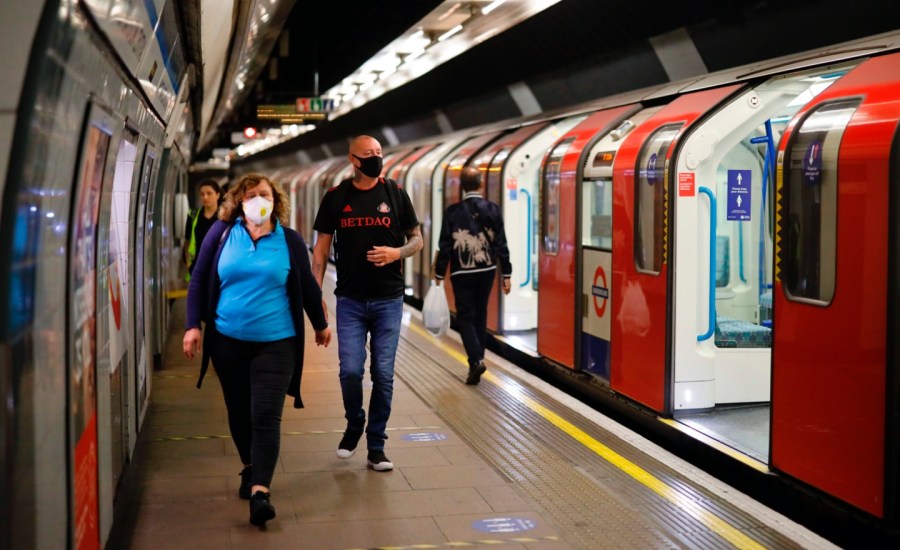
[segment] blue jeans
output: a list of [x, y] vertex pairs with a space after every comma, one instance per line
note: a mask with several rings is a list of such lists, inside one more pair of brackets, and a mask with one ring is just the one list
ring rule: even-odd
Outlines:
[[[399, 339], [403, 305], [402, 297], [383, 300], [361, 301], [339, 296], [336, 304], [337, 334], [339, 348], [340, 380], [347, 424], [347, 431], [361, 433], [365, 431], [367, 438], [367, 448], [371, 451], [383, 451], [387, 436], [385, 432], [388, 419], [390, 415], [393, 390], [394, 364]], [[370, 346], [371, 352], [370, 375], [373, 386], [370, 399], [368, 425], [363, 407], [363, 390], [362, 386], [366, 357], [366, 335], [371, 333]]]

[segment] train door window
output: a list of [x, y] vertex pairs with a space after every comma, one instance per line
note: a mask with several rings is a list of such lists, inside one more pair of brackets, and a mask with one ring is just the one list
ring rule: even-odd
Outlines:
[[612, 245], [612, 178], [600, 178], [584, 181], [582, 187], [582, 245], [611, 251]]
[[541, 180], [541, 221], [542, 247], [545, 254], [556, 255], [559, 251], [559, 220], [561, 165], [562, 160], [575, 138], [569, 138], [557, 144], [550, 152], [545, 163]]
[[[150, 266], [149, 223], [147, 216], [147, 204], [155, 160], [155, 153], [148, 142], [145, 152], [138, 195], [135, 235], [135, 282], [145, 281]], [[135, 412], [139, 423], [144, 413], [149, 395], [148, 373], [150, 357], [148, 345], [148, 325], [145, 321], [145, 313], [152, 309], [149, 304], [145, 304], [145, 284], [135, 284], [135, 332], [135, 348], [137, 356], [135, 387], [137, 402]]]
[[831, 302], [835, 291], [837, 200], [837, 164], [841, 138], [852, 116], [860, 104], [862, 99], [856, 98], [827, 103], [813, 110], [798, 127], [786, 149], [783, 197], [784, 211], [781, 230], [784, 247], [782, 258], [786, 293], [789, 299], [827, 305]]
[[683, 125], [679, 123], [664, 126], [656, 130], [646, 141], [638, 158], [637, 172], [637, 184], [635, 188], [635, 264], [638, 271], [654, 274], [660, 273], [663, 261], [664, 210], [666, 189], [665, 168], [668, 150]]
[[502, 194], [503, 190], [502, 181], [503, 166], [513, 148], [512, 146], [506, 146], [494, 155], [487, 172], [485, 187], [485, 198], [500, 205], [502, 199]]

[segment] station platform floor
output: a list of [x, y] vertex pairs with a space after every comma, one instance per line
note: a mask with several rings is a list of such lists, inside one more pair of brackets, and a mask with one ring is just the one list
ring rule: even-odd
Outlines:
[[[242, 466], [229, 436], [224, 403], [212, 368], [200, 390], [195, 388], [200, 358], [188, 362], [180, 352], [185, 300], [175, 300], [164, 369], [153, 374], [152, 403], [116, 504], [116, 520], [106, 548], [161, 549], [395, 549], [487, 548], [548, 550], [614, 548], [832, 548], [828, 541], [769, 509], [495, 355], [487, 356], [488, 371], [478, 386], [465, 386], [466, 364], [462, 344], [454, 331], [438, 339], [425, 332], [418, 311], [406, 306], [396, 366], [394, 398], [385, 451], [396, 467], [388, 473], [367, 469], [364, 442], [352, 459], [342, 460], [334, 455], [345, 425], [338, 378], [337, 341], [327, 348], [316, 347], [308, 325], [302, 392], [305, 408], [296, 410], [285, 400], [281, 453], [270, 493], [278, 515], [262, 529], [249, 525], [248, 503], [237, 496]], [[326, 286], [326, 294], [333, 319], [333, 294]]]

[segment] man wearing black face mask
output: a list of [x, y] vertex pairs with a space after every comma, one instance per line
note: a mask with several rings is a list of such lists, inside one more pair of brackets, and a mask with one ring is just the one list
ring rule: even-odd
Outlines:
[[[359, 136], [351, 141], [348, 159], [355, 169], [353, 177], [332, 188], [323, 198], [314, 225], [317, 235], [313, 256], [312, 272], [322, 286], [329, 249], [334, 241], [337, 272], [336, 309], [341, 387], [347, 425], [337, 450], [337, 456], [344, 459], [352, 457], [363, 433], [367, 435], [368, 466], [377, 471], [390, 471], [394, 466], [384, 453], [387, 422], [390, 414], [393, 388], [394, 361], [399, 340], [404, 288], [400, 261], [418, 252], [423, 245], [419, 224], [408, 194], [394, 182], [380, 177], [382, 168], [382, 152], [379, 142], [370, 136]], [[367, 334], [371, 334], [371, 377], [373, 385], [367, 424], [363, 401], [362, 382], [365, 368]]]

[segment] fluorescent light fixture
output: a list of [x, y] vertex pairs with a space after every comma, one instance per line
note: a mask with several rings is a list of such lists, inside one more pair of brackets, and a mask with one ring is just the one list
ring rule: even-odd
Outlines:
[[461, 31], [463, 29], [463, 25], [459, 24], [444, 33], [437, 38], [437, 42], [441, 42], [447, 39]]
[[481, 10], [482, 14], [486, 15], [498, 7], [506, 1], [504, 0], [496, 0]]
[[423, 48], [412, 52], [406, 55], [404, 59], [404, 63], [408, 63], [425, 53], [425, 49]]

